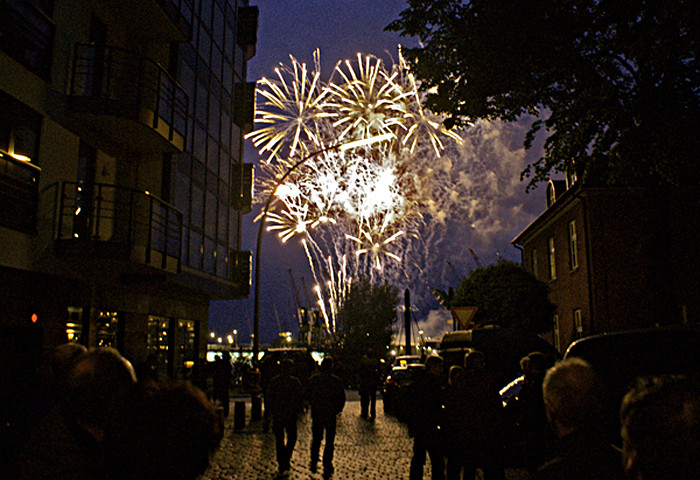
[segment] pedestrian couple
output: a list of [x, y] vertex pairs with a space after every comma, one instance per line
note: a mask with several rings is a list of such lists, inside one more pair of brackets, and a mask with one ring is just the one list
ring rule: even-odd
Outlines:
[[297, 439], [297, 420], [303, 410], [304, 400], [308, 401], [311, 407], [312, 427], [311, 458], [310, 470], [316, 473], [321, 443], [325, 434], [325, 444], [322, 461], [324, 479], [330, 478], [333, 472], [332, 464], [337, 415], [342, 411], [346, 399], [342, 380], [333, 374], [334, 362], [332, 357], [326, 356], [321, 364], [320, 370], [310, 378], [308, 387], [305, 391], [299, 379], [292, 375], [293, 363], [289, 358], [282, 361], [280, 373], [271, 379], [267, 392], [266, 407], [269, 411], [272, 421], [272, 428], [275, 435], [277, 459], [280, 477], [289, 472], [291, 458]]

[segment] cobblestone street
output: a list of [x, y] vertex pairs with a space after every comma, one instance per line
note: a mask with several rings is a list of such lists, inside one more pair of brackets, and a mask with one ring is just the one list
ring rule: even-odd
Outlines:
[[[365, 479], [408, 479], [413, 440], [408, 437], [407, 428], [393, 417], [383, 415], [381, 398], [377, 400], [377, 419], [373, 422], [360, 418], [360, 404], [356, 392], [347, 391], [348, 400], [339, 418], [335, 446], [334, 464], [335, 472], [332, 478], [338, 480]], [[274, 434], [262, 432], [262, 421], [250, 422], [251, 405], [249, 398], [246, 402], [246, 424], [243, 429], [234, 430], [234, 411], [232, 402], [231, 414], [226, 420], [226, 428], [223, 441], [208, 470], [203, 476], [202, 480], [273, 480], [277, 475]], [[310, 459], [309, 452], [311, 440], [311, 420], [307, 412], [299, 421], [298, 438], [288, 479], [321, 479], [323, 469], [319, 461], [319, 473], [311, 473], [309, 467]], [[509, 471], [508, 479], [526, 478]], [[425, 469], [425, 478], [429, 478], [429, 461]]]

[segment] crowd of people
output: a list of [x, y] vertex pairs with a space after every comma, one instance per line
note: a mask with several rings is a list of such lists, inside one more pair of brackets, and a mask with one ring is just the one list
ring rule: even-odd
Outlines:
[[[433, 480], [472, 480], [479, 469], [484, 479], [504, 480], [506, 468], [514, 463], [527, 469], [532, 480], [568, 479], [633, 480], [700, 478], [700, 387], [698, 379], [681, 376], [661, 376], [639, 379], [623, 399], [620, 411], [622, 448], [612, 445], [603, 424], [605, 392], [596, 372], [584, 359], [572, 358], [557, 362], [536, 351], [520, 360], [524, 378], [518, 397], [503, 406], [498, 390], [484, 368], [488, 360], [481, 351], [470, 350], [460, 365], [447, 365], [438, 354], [427, 357], [423, 372], [403, 391], [402, 416], [413, 443], [409, 480], [422, 480], [428, 459]], [[180, 480], [193, 480], [205, 471], [223, 436], [223, 412], [217, 412], [214, 402], [228, 403], [231, 364], [218, 361], [212, 392], [207, 393], [188, 382], [175, 382], [159, 377], [150, 362], [135, 367], [114, 348], [87, 349], [74, 343], [56, 348], [50, 362], [50, 376], [35, 410], [44, 413], [27, 422], [27, 436], [16, 446], [15, 459], [8, 470], [12, 480], [115, 480], [164, 478]], [[337, 418], [346, 403], [344, 383], [336, 374], [335, 360], [328, 355], [308, 379], [300, 380], [292, 359], [282, 359], [265, 386], [265, 412], [272, 426], [280, 477], [288, 474], [297, 440], [297, 423], [304, 410], [310, 409], [312, 435], [310, 472], [316, 473], [320, 459], [324, 480], [332, 477]], [[376, 359], [367, 354], [359, 363], [362, 418], [375, 419], [380, 370]]]
[[498, 388], [485, 373], [485, 355], [473, 349], [465, 355], [463, 365], [446, 366], [442, 358], [436, 355], [426, 358], [424, 372], [405, 389], [401, 415], [408, 424], [409, 436], [413, 438], [413, 455], [410, 466], [410, 480], [423, 479], [426, 461], [429, 457], [432, 480], [472, 480], [480, 468], [484, 479], [504, 480], [506, 466], [526, 467], [531, 480], [603, 480], [632, 479], [636, 480], [700, 478], [700, 388], [698, 379], [679, 376], [658, 376], [639, 380], [627, 393], [621, 405], [622, 449], [613, 444], [606, 428], [604, 410], [607, 406], [604, 388], [592, 366], [581, 358], [570, 358], [557, 362], [536, 351], [521, 359], [524, 383], [518, 396], [504, 406], [499, 395]]
[[5, 465], [8, 478], [22, 480], [134, 480], [160, 478], [193, 480], [207, 469], [210, 457], [218, 447], [223, 434], [223, 422], [205, 393], [190, 383], [159, 380], [145, 373], [139, 379], [132, 364], [114, 348], [99, 348], [88, 350], [78, 344], [67, 344], [56, 348], [50, 363], [50, 377], [35, 410], [35, 416], [27, 426], [27, 434], [17, 446], [13, 461]]

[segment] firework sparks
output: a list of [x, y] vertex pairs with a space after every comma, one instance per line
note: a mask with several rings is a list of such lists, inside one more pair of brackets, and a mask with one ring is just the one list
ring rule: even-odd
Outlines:
[[[283, 242], [300, 235], [315, 281], [320, 310], [327, 330], [332, 332], [349, 281], [359, 275], [380, 276], [388, 260], [400, 267], [411, 238], [415, 238], [424, 213], [430, 211], [431, 191], [429, 170], [414, 157], [426, 145], [437, 159], [445, 147], [444, 140], [462, 141], [458, 134], [444, 129], [438, 121], [422, 108], [416, 83], [399, 54], [399, 62], [388, 69], [375, 57], [358, 54], [356, 62], [338, 62], [331, 77], [340, 81], [323, 83], [320, 79], [319, 58], [315, 51], [315, 71], [290, 56], [291, 65], [278, 67], [275, 79], [261, 79], [257, 91], [263, 99], [256, 112], [256, 123], [261, 127], [248, 135], [267, 161], [259, 165], [259, 199], [275, 194], [274, 206], [268, 213], [268, 230], [276, 231]], [[343, 151], [334, 147], [384, 134], [387, 141]], [[285, 181], [277, 186], [279, 179], [286, 175]]]

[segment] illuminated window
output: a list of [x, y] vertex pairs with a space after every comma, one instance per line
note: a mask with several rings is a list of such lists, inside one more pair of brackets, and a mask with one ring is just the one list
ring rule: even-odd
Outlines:
[[120, 324], [119, 320], [119, 316], [117, 312], [99, 312], [96, 321], [96, 345], [99, 347], [106, 347], [119, 348], [118, 336]]
[[578, 339], [583, 337], [583, 333], [582, 316], [581, 309], [575, 309], [573, 312], [574, 317], [575, 337], [576, 338]]
[[559, 317], [556, 313], [553, 317], [553, 338], [554, 346], [557, 351], [560, 351], [561, 344], [560, 339], [560, 330]]
[[167, 372], [169, 345], [169, 333], [170, 321], [168, 318], [149, 315], [148, 320], [147, 343], [147, 353], [156, 359], [157, 370], [160, 372]]
[[548, 237], [548, 259], [549, 275], [549, 279], [552, 280], [556, 279], [556, 261], [555, 252], [554, 237]]
[[65, 328], [66, 338], [68, 342], [75, 343], [85, 343], [83, 337], [83, 308], [70, 306], [67, 308], [68, 312], [68, 320], [66, 323]]
[[578, 268], [578, 254], [577, 252], [578, 248], [577, 244], [576, 223], [574, 219], [568, 224], [569, 238], [569, 261], [571, 270]]

